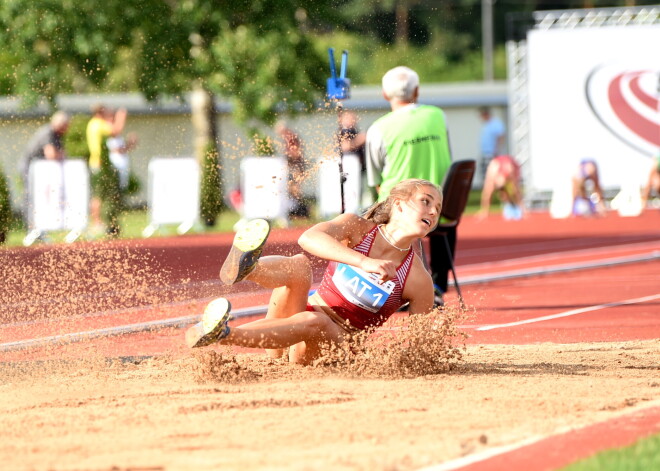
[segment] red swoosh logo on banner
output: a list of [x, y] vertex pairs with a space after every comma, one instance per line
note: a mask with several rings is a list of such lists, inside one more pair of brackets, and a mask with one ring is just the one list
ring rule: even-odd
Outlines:
[[635, 96], [637, 98], [643, 103], [650, 108], [656, 110], [660, 110], [659, 104], [659, 100], [648, 94], [643, 91], [639, 83], [641, 73], [639, 73], [631, 80], [630, 85], [631, 90]]
[[[616, 76], [609, 85], [608, 90], [608, 95], [610, 103], [614, 112], [624, 125], [636, 134], [656, 146], [660, 146], [660, 125], [649, 120], [640, 114], [628, 104], [621, 90], [623, 78], [626, 73], [623, 73]], [[650, 97], [651, 101], [647, 103], [648, 100], [643, 100], [645, 104], [655, 104], [655, 109], [657, 109], [658, 101]], [[644, 72], [636, 72], [636, 80]], [[637, 92], [644, 95], [640, 88]]]

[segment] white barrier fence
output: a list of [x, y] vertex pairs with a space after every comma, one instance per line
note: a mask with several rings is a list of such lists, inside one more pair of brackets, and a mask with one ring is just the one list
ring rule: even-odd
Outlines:
[[[323, 218], [332, 217], [341, 213], [342, 205], [341, 185], [339, 165], [339, 156], [320, 159], [318, 178], [319, 215]], [[345, 177], [344, 186], [344, 212], [358, 214], [361, 208], [361, 170], [359, 158], [356, 154], [344, 154], [342, 161], [342, 169]]]
[[143, 231], [143, 236], [150, 237], [163, 225], [170, 224], [178, 224], [177, 231], [180, 235], [186, 232], [199, 222], [200, 190], [200, 170], [197, 161], [193, 158], [178, 158], [158, 157], [151, 159], [148, 168], [148, 194], [149, 224]]
[[[30, 167], [28, 205], [28, 217], [30, 231], [24, 242], [28, 246], [46, 232], [70, 230], [65, 240], [72, 243], [82, 234], [88, 224], [90, 189], [88, 168], [84, 160], [55, 161], [35, 161]], [[143, 231], [143, 236], [150, 237], [163, 225], [178, 224], [177, 232], [183, 234], [199, 223], [200, 189], [200, 167], [194, 158], [158, 157], [151, 159], [148, 168], [148, 225]], [[241, 175], [242, 217], [246, 219], [263, 218], [271, 220], [287, 220], [291, 203], [287, 191], [288, 171], [286, 160], [282, 157], [244, 157], [240, 166]], [[320, 217], [331, 217], [341, 213], [342, 201], [339, 166], [337, 156], [319, 160], [317, 193]], [[343, 158], [345, 212], [358, 213], [360, 209], [361, 179], [360, 162], [355, 154], [347, 154]]]
[[28, 178], [28, 194], [26, 211], [29, 231], [24, 241], [24, 245], [30, 245], [43, 234], [52, 231], [70, 231], [64, 239], [68, 242], [72, 242], [78, 238], [87, 225], [89, 209], [89, 176], [87, 164], [84, 160], [69, 160], [61, 162], [46, 160], [38, 160], [31, 163]]
[[[243, 202], [242, 215], [244, 219], [262, 218], [274, 220], [287, 220], [291, 203], [287, 189], [288, 172], [286, 160], [281, 157], [245, 157], [241, 163], [241, 193]], [[319, 216], [323, 218], [336, 216], [341, 213], [342, 207], [341, 183], [338, 156], [319, 158], [318, 172], [316, 176]], [[343, 155], [342, 165], [345, 178], [344, 187], [344, 200], [345, 212], [359, 214], [361, 202], [361, 171], [359, 157], [354, 154]]]
[[287, 161], [282, 157], [245, 157], [241, 162], [240, 169], [241, 191], [243, 203], [242, 212], [242, 217], [246, 219], [262, 218], [274, 220], [279, 219], [287, 219], [290, 204], [287, 191], [288, 172]]

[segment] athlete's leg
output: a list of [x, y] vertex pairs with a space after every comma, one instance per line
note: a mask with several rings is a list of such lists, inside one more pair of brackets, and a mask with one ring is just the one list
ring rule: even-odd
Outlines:
[[[276, 256], [268, 256], [260, 258], [255, 268], [246, 278], [266, 288], [273, 289], [270, 300], [266, 319], [279, 319], [289, 317], [297, 313], [305, 311], [307, 304], [307, 300], [312, 280], [312, 271], [309, 261], [305, 255], [299, 254], [292, 257]], [[273, 358], [281, 358], [284, 352], [282, 349], [269, 349], [268, 354]]]
[[269, 223], [265, 220], [261, 219], [255, 219], [245, 223], [236, 233], [230, 251], [221, 268], [219, 276], [223, 283], [227, 285], [232, 285], [239, 282], [244, 279], [253, 271], [260, 256], [270, 231]]
[[[289, 347], [288, 356], [289, 362], [306, 365], [311, 363], [316, 359], [320, 357], [321, 353], [322, 344], [328, 344], [329, 340], [325, 338], [317, 339], [303, 341]], [[333, 340], [334, 343], [339, 343], [348, 338], [348, 334], [342, 331], [341, 331], [338, 338]]]
[[268, 318], [231, 328], [228, 335], [218, 341], [222, 344], [236, 345], [254, 348], [280, 349], [295, 345], [289, 358], [293, 362], [307, 364], [317, 358], [320, 351], [320, 344], [324, 342], [340, 342], [346, 339], [345, 331], [324, 314], [316, 312], [301, 312], [286, 318]]
[[[236, 234], [233, 241], [231, 250], [220, 271], [220, 278], [226, 284], [230, 285], [246, 279], [273, 290], [266, 318], [285, 318], [306, 309], [307, 298], [312, 279], [311, 269], [307, 258], [301, 254], [291, 257], [277, 256], [261, 257], [261, 253], [270, 231], [269, 223], [261, 218], [247, 222]], [[283, 350], [277, 349], [267, 353], [272, 357], [277, 359], [283, 355]]]

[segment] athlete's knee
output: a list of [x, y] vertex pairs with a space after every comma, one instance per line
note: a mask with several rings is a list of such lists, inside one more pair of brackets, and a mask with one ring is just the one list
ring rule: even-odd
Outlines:
[[295, 265], [307, 271], [311, 271], [311, 265], [310, 261], [306, 255], [302, 254], [296, 254], [291, 257], [292, 261], [296, 264]]
[[292, 278], [297, 284], [304, 285], [311, 285], [312, 277], [312, 271], [311, 264], [308, 258], [303, 254], [297, 254], [291, 257], [292, 265], [291, 270]]

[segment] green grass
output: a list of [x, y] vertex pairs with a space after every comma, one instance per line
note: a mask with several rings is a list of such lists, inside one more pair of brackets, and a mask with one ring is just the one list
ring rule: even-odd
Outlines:
[[[143, 238], [142, 231], [149, 225], [149, 216], [147, 210], [133, 210], [123, 213], [120, 219], [121, 233], [120, 238], [130, 239]], [[217, 219], [215, 225], [209, 227], [205, 227], [200, 224], [189, 231], [189, 233], [208, 233], [231, 232], [234, 224], [239, 220], [239, 215], [233, 211], [227, 211], [220, 214]], [[154, 236], [170, 236], [177, 235], [177, 224], [163, 225]]]
[[[120, 239], [135, 239], [144, 238], [142, 233], [149, 223], [149, 216], [147, 210], [131, 210], [123, 213], [120, 218], [120, 224], [121, 230]], [[240, 217], [237, 212], [227, 210], [220, 214], [214, 226], [210, 227], [205, 227], [200, 224], [191, 229], [187, 234], [204, 233], [210, 233], [233, 232], [233, 227]], [[22, 246], [27, 232], [24, 226], [15, 221], [7, 237], [6, 246]], [[479, 209], [480, 199], [480, 190], [472, 190], [464, 214], [473, 214]], [[161, 226], [152, 237], [164, 237], [177, 235], [177, 224]], [[58, 231], [47, 234], [51, 243], [63, 243], [68, 231]], [[293, 227], [308, 226], [321, 220], [314, 216], [308, 219], [299, 219], [290, 221]], [[491, 212], [499, 212], [499, 206], [496, 201]]]
[[577, 462], [562, 469], [562, 471], [643, 471], [660, 470], [660, 434], [636, 441], [633, 445], [624, 448], [608, 450], [597, 454], [587, 459]]
[[[469, 38], [465, 35], [459, 35], [438, 29], [433, 34], [434, 41], [424, 46], [417, 46], [410, 44], [395, 44], [389, 45], [381, 44], [374, 49], [377, 39], [343, 31], [337, 31], [315, 37], [314, 46], [320, 57], [327, 57], [329, 47], [335, 48], [335, 54], [342, 50], [350, 50], [349, 73], [352, 85], [373, 84], [380, 84], [383, 74], [395, 64], [413, 67], [420, 76], [422, 83], [445, 82], [480, 81], [483, 77], [483, 58], [481, 50], [469, 50]], [[494, 51], [493, 63], [495, 80], [507, 79], [506, 49], [504, 45], [498, 45]], [[350, 64], [360, 64], [359, 68]]]
[[[120, 218], [120, 239], [135, 239], [144, 238], [143, 231], [149, 224], [149, 216], [147, 210], [131, 210], [123, 213]], [[199, 223], [186, 233], [191, 234], [233, 232], [233, 227], [240, 217], [235, 211], [224, 211], [218, 217], [214, 226], [207, 227]], [[26, 228], [21, 224], [15, 222], [7, 236], [6, 246], [21, 246], [27, 233]], [[162, 225], [151, 237], [168, 237], [177, 235], [178, 224]], [[54, 231], [47, 234], [48, 243], [64, 243], [68, 231]], [[290, 221], [291, 227], [307, 226], [319, 221], [315, 218], [306, 219], [297, 219]], [[78, 240], [93, 240], [90, 237], [83, 236]], [[94, 240], [102, 240], [105, 236], [93, 237]], [[36, 242], [36, 246], [42, 242]]]
[[[480, 208], [481, 201], [481, 190], [472, 190], [469, 195], [466, 207], [464, 213], [467, 214], [473, 214], [477, 212]], [[491, 208], [491, 212], [496, 213], [500, 210], [500, 206], [496, 198], [493, 198], [493, 204]]]
[[[147, 210], [131, 210], [123, 213], [120, 218], [120, 223], [121, 231], [119, 239], [132, 239], [143, 238], [142, 232], [149, 224], [149, 216]], [[231, 232], [234, 224], [238, 221], [239, 215], [232, 211], [226, 211], [219, 216], [214, 226], [210, 227], [205, 227], [200, 224], [192, 229], [187, 233], [208, 233]], [[6, 246], [21, 246], [27, 233], [25, 227], [21, 224], [14, 224], [8, 235], [7, 239]], [[167, 236], [177, 235], [177, 225], [163, 225], [152, 237]], [[48, 239], [52, 243], [63, 243], [68, 231], [54, 231], [47, 234]], [[86, 238], [84, 235], [82, 239]]]

